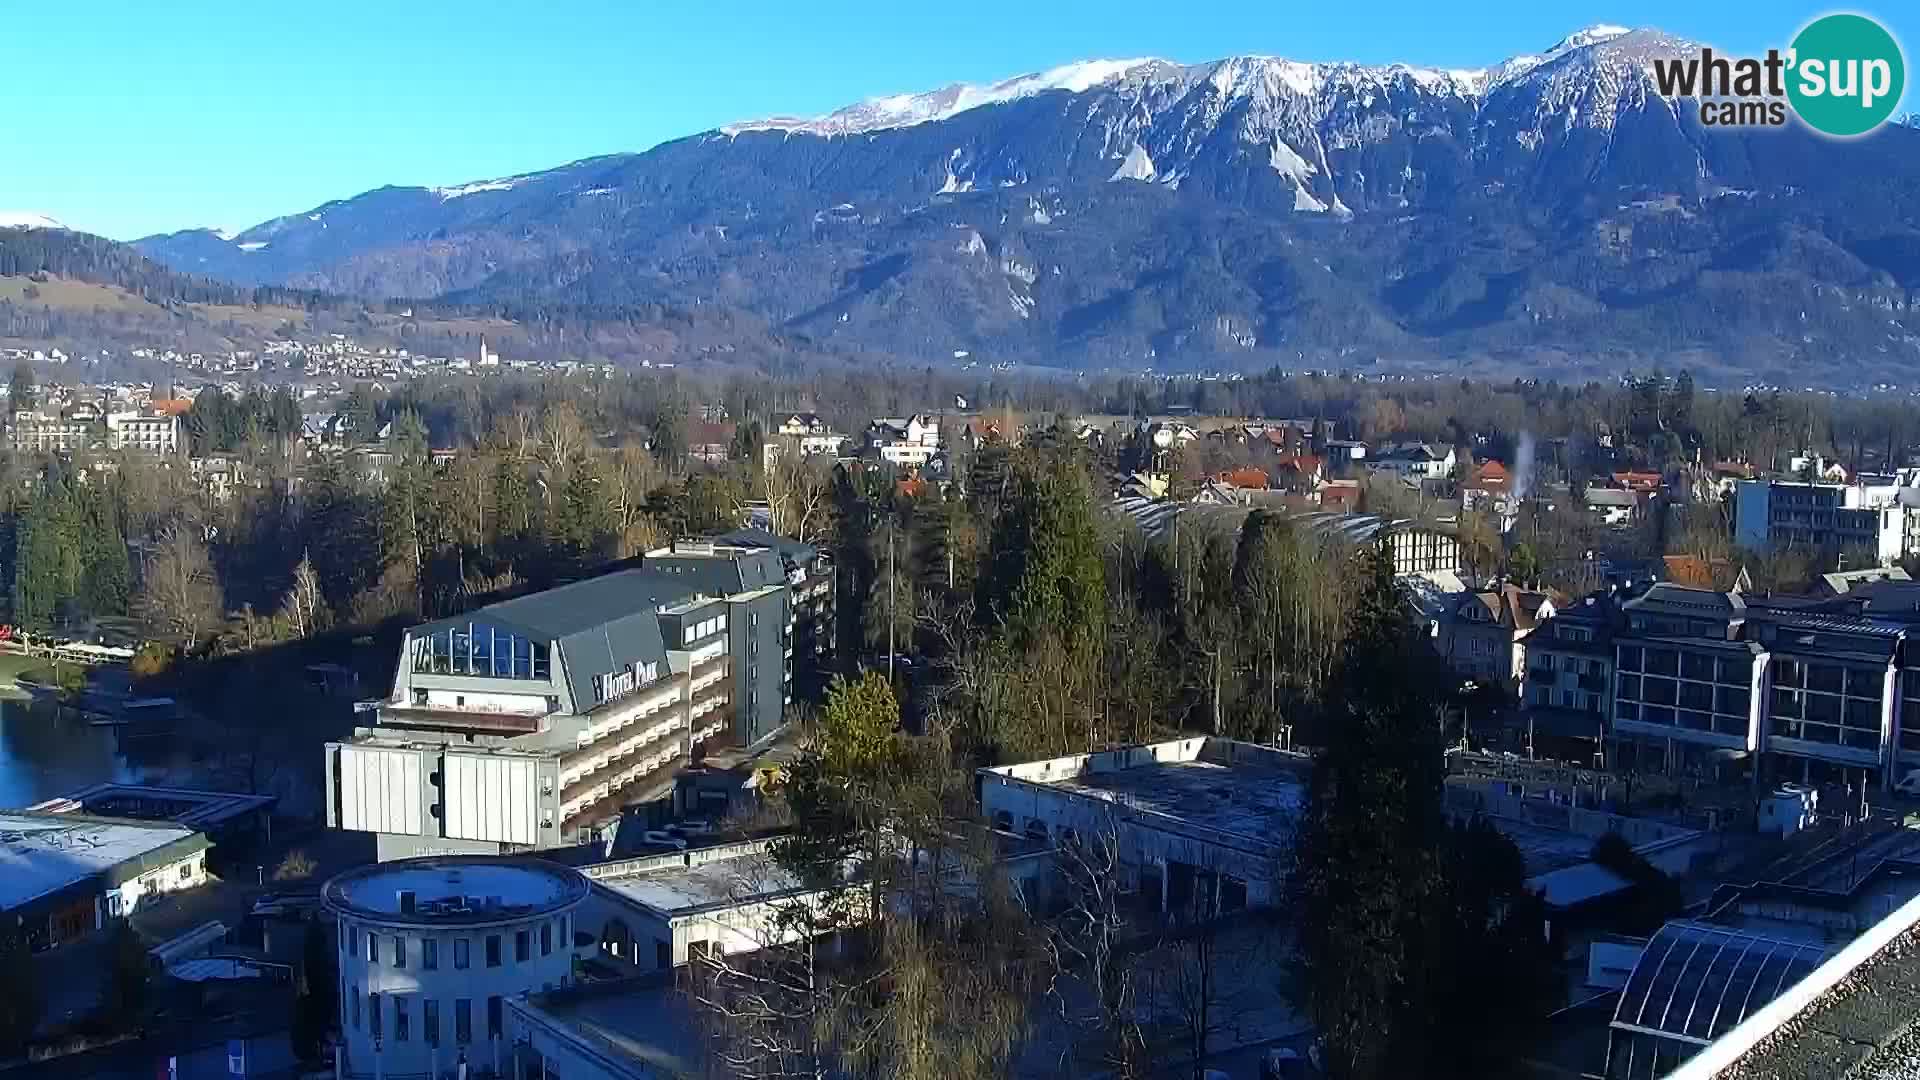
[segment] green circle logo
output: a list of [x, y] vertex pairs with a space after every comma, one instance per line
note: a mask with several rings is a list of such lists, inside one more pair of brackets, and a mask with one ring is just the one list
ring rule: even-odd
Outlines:
[[1796, 114], [1813, 129], [1830, 136], [1851, 137], [1871, 131], [1889, 118], [1904, 94], [1904, 60], [1899, 46], [1891, 34], [1875, 20], [1856, 14], [1830, 14], [1815, 20], [1800, 31], [1791, 44], [1787, 93]]

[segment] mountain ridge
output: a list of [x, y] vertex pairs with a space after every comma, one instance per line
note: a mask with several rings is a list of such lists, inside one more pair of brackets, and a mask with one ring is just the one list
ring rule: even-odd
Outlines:
[[666, 142], [644, 153], [591, 157], [548, 170], [440, 188], [383, 188], [261, 223], [226, 242], [205, 231], [142, 239], [137, 246], [169, 265], [234, 280], [479, 304], [559, 301], [615, 307], [633, 301], [744, 309], [798, 340], [938, 359], [956, 353], [1080, 367], [1380, 366], [1435, 370], [1500, 366], [1580, 377], [1631, 363], [1692, 363], [1732, 380], [1777, 378], [1823, 352], [1857, 356], [1863, 377], [1902, 370], [1920, 355], [1906, 320], [1920, 276], [1914, 225], [1920, 197], [1920, 131], [1901, 125], [1843, 145], [1799, 131], [1704, 129], [1689, 106], [1659, 97], [1646, 65], [1698, 46], [1655, 30], [1599, 26], [1482, 71], [1233, 57], [1194, 66], [1152, 60], [1078, 63], [991, 84], [872, 99], [811, 119], [750, 120]]

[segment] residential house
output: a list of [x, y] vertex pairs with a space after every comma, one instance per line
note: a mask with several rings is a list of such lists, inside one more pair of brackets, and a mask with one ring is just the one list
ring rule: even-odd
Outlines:
[[1455, 449], [1451, 446], [1441, 447], [1426, 443], [1393, 445], [1367, 460], [1366, 466], [1370, 471], [1392, 473], [1411, 483], [1450, 477], [1456, 468], [1457, 460]]
[[918, 467], [924, 465], [941, 447], [939, 418], [930, 415], [916, 414], [906, 418], [882, 418], [874, 421], [867, 431], [868, 449], [881, 460], [897, 467]]
[[1512, 491], [1512, 483], [1506, 467], [1498, 461], [1488, 460], [1472, 465], [1467, 479], [1461, 486], [1462, 509], [1471, 510], [1484, 508], [1496, 510], [1504, 510]]
[[1615, 527], [1623, 527], [1631, 524], [1638, 514], [1642, 503], [1642, 496], [1634, 491], [1619, 488], [1597, 487], [1590, 486], [1585, 491], [1584, 500], [1587, 511], [1600, 519], [1603, 524]]
[[[737, 426], [732, 421], [703, 419], [690, 422], [687, 426], [688, 454], [689, 459], [710, 463], [726, 462], [731, 456]], [[711, 416], [710, 407], [703, 407]]]
[[1281, 490], [1297, 494], [1310, 494], [1318, 490], [1325, 482], [1325, 461], [1321, 456], [1310, 454], [1286, 454], [1277, 460], [1273, 470], [1274, 486]]
[[1526, 643], [1542, 620], [1551, 618], [1555, 609], [1550, 594], [1507, 584], [1491, 590], [1471, 592], [1459, 598], [1448, 619], [1442, 624], [1439, 647], [1443, 657], [1460, 676], [1513, 689], [1519, 684], [1525, 665]]

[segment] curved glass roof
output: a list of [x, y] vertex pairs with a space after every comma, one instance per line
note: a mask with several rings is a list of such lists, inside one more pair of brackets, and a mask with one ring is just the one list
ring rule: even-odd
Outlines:
[[1711, 1042], [1773, 999], [1824, 961], [1828, 952], [1818, 944], [1781, 941], [1699, 923], [1676, 921], [1665, 924], [1644, 949], [1623, 988], [1612, 1026], [1700, 1044]]

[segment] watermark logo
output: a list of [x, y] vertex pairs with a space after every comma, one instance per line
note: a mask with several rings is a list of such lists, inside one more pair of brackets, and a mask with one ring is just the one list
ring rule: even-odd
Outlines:
[[1780, 127], [1794, 114], [1811, 129], [1829, 136], [1844, 138], [1870, 133], [1888, 120], [1905, 92], [1905, 63], [1898, 41], [1880, 23], [1863, 15], [1842, 13], [1823, 16], [1803, 27], [1786, 50], [1770, 49], [1764, 57], [1727, 57], [1703, 47], [1697, 55], [1655, 59], [1654, 74], [1659, 93], [1666, 98], [1698, 98], [1699, 120], [1705, 126]]

